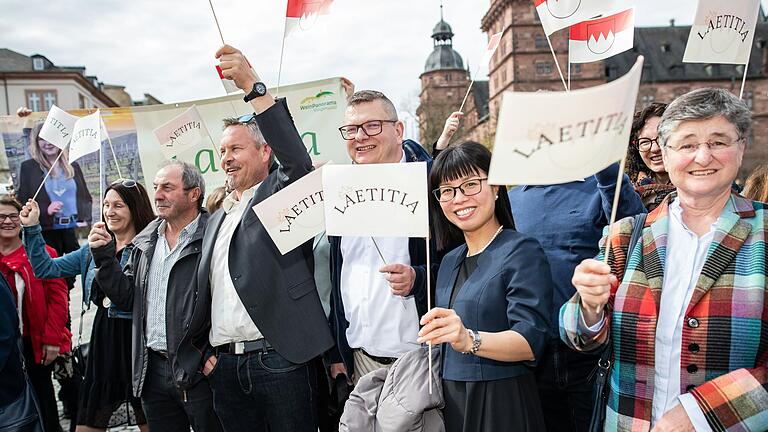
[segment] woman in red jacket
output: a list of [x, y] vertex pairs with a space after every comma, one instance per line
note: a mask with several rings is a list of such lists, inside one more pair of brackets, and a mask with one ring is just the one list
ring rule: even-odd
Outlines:
[[[66, 327], [68, 302], [66, 282], [62, 279], [43, 280], [35, 278], [31, 265], [24, 250], [20, 236], [21, 228], [19, 213], [22, 207], [15, 199], [3, 194], [0, 198], [0, 272], [8, 282], [14, 295], [19, 313], [23, 340], [24, 354], [31, 383], [39, 399], [45, 430], [49, 432], [57, 432], [61, 431], [52, 381], [52, 363], [58, 355], [69, 351], [71, 346], [71, 334]], [[53, 257], [57, 256], [55, 250], [47, 246], [47, 251]]]

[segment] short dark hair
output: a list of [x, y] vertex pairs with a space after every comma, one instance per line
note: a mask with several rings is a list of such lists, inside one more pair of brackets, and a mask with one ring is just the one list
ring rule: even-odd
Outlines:
[[[141, 232], [151, 221], [155, 219], [155, 215], [147, 192], [144, 186], [137, 182], [132, 186], [126, 186], [124, 182], [118, 181], [109, 185], [104, 192], [104, 198], [110, 190], [114, 190], [118, 194], [130, 211], [131, 218], [131, 222], [136, 233]], [[104, 222], [103, 208], [101, 210], [101, 218]]]
[[[483, 172], [488, 173], [491, 159], [491, 152], [481, 144], [473, 141], [467, 141], [458, 145], [450, 147], [440, 153], [433, 163], [430, 175], [430, 191], [436, 189], [445, 181], [449, 181]], [[438, 200], [430, 193], [429, 199], [436, 244], [438, 251], [445, 252], [448, 247], [454, 246], [465, 242], [463, 232], [449, 221], [443, 212]], [[506, 228], [515, 229], [509, 198], [505, 186], [498, 186], [498, 197], [495, 201], [495, 215], [499, 223]]]
[[377, 101], [381, 101], [384, 109], [391, 118], [381, 120], [398, 120], [397, 111], [394, 105], [388, 97], [381, 92], [373, 90], [362, 90], [354, 93], [347, 101], [348, 106], [355, 106], [362, 103]]
[[632, 124], [626, 164], [627, 168], [627, 173], [632, 182], [637, 182], [638, 175], [641, 171], [650, 175], [650, 169], [645, 163], [640, 156], [638, 142], [640, 132], [643, 128], [648, 120], [653, 117], [661, 118], [668, 104], [659, 102], [653, 102], [643, 109], [635, 113]]

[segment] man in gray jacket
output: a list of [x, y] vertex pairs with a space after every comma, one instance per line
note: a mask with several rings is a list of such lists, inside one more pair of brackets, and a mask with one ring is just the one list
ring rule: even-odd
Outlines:
[[96, 267], [96, 281], [113, 303], [123, 310], [133, 310], [133, 388], [135, 395], [141, 398], [150, 430], [188, 432], [191, 426], [195, 432], [221, 431], [221, 427], [213, 409], [212, 391], [201, 373], [202, 357], [208, 341], [210, 294], [195, 290], [195, 275], [208, 215], [202, 207], [204, 188], [203, 177], [194, 165], [172, 160], [158, 172], [154, 180], [155, 200], [158, 217], [133, 239], [134, 251], [123, 270], [116, 255], [115, 244], [103, 222], [95, 223], [88, 238]]

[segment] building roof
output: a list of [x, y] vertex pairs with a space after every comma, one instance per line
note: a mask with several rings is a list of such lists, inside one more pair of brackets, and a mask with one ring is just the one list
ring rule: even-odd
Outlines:
[[441, 70], [463, 70], [464, 68], [462, 59], [458, 52], [453, 49], [451, 45], [436, 45], [425, 63], [424, 73]]
[[[691, 26], [673, 26], [635, 28], [633, 49], [605, 60], [606, 78], [611, 81], [627, 73], [635, 62], [637, 56], [641, 54], [645, 57], [642, 78], [642, 82], [697, 81], [733, 79], [741, 79], [743, 72], [743, 65], [711, 64], [686, 63], [682, 62]], [[763, 60], [763, 47], [768, 39], [768, 24], [763, 22], [757, 25], [747, 76], [751, 78], [765, 77], [762, 66]]]
[[441, 20], [437, 23], [433, 29], [432, 38], [439, 40], [444, 40], [451, 39], [454, 35], [451, 26], [441, 18]]

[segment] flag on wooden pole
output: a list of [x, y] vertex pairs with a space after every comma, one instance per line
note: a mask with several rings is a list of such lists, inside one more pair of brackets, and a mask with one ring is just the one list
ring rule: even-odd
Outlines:
[[98, 109], [95, 113], [79, 118], [74, 125], [69, 151], [69, 158], [70, 162], [77, 160], [81, 157], [98, 150], [101, 148], [101, 125], [100, 112]]
[[548, 36], [561, 29], [569, 27], [578, 23], [610, 12], [618, 9], [616, 0], [533, 0], [536, 11], [546, 35]]
[[634, 9], [631, 8], [618, 13], [579, 23], [570, 27], [569, 44], [569, 63], [585, 63], [603, 60], [633, 48], [634, 42]]
[[62, 150], [66, 148], [70, 141], [74, 126], [78, 119], [78, 117], [70, 114], [53, 105], [50, 110], [42, 127], [39, 134], [41, 138]]
[[760, 3], [759, 0], [744, 0], [734, 1], [712, 0], [700, 0], [697, 7], [696, 16], [692, 25], [682, 62], [696, 63], [747, 64], [751, 52]]

